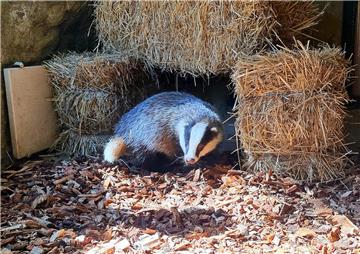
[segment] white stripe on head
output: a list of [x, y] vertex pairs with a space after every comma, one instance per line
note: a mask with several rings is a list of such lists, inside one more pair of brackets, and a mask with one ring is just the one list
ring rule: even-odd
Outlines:
[[176, 130], [178, 135], [180, 146], [182, 150], [184, 155], [186, 154], [185, 139], [185, 130], [186, 124], [184, 122], [180, 122], [176, 127]]
[[192, 159], [190, 158], [196, 159], [196, 152], [197, 148], [203, 137], [207, 128], [208, 124], [203, 122], [198, 122], [200, 123], [197, 123], [192, 127], [190, 135], [189, 147], [187, 152], [185, 155], [185, 159]]

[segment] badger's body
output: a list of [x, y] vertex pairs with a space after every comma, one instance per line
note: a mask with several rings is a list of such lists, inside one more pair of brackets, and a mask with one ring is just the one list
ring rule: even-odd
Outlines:
[[176, 92], [165, 92], [154, 95], [139, 104], [122, 116], [115, 128], [115, 132], [114, 136], [107, 144], [104, 151], [104, 160], [111, 162], [116, 160], [126, 152], [131, 154], [139, 164], [143, 163], [147, 156], [156, 153], [164, 154], [168, 157], [177, 157], [184, 156], [185, 164], [193, 164], [201, 157], [212, 151], [222, 139], [223, 135], [222, 124], [218, 115], [210, 104], [201, 100], [196, 97], [186, 93]]

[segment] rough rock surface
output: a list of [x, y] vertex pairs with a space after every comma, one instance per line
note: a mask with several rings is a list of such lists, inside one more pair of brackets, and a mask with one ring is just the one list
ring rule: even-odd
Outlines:
[[2, 4], [2, 18], [1, 22], [2, 30], [2, 62], [6, 64], [15, 61], [31, 62], [37, 61], [50, 53], [56, 48], [59, 41], [60, 26], [71, 12], [79, 11], [82, 5], [82, 2], [36, 2], [31, 1], [27, 2], [6, 2]]

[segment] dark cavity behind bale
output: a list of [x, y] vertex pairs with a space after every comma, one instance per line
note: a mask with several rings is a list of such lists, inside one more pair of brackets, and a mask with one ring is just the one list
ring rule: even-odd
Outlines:
[[322, 13], [317, 5], [312, 1], [271, 1], [272, 8], [274, 12], [277, 22], [274, 31], [277, 34], [278, 38], [274, 38], [276, 42], [279, 38], [281, 42], [289, 47], [294, 43], [294, 36], [297, 40], [304, 41], [309, 39], [309, 34], [312, 34], [315, 30], [315, 28], [318, 23]]

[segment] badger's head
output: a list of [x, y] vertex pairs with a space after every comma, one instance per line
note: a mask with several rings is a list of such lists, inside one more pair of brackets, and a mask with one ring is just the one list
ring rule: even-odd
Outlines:
[[178, 129], [179, 133], [179, 139], [180, 145], [184, 154], [184, 161], [186, 165], [194, 164], [198, 162], [200, 158], [206, 155], [215, 149], [220, 142], [222, 141], [223, 137], [223, 127], [221, 121], [210, 121], [206, 119], [202, 121], [189, 124], [184, 124]]

